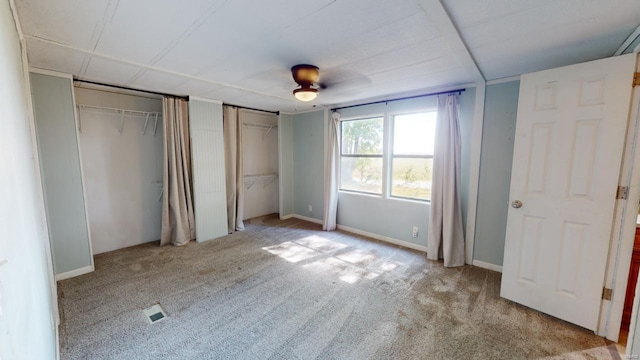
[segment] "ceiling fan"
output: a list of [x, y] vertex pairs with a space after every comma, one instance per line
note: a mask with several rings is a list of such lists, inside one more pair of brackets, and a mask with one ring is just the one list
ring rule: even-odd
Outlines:
[[319, 69], [317, 66], [306, 64], [300, 64], [292, 67], [291, 70], [294, 81], [301, 87], [293, 90], [293, 94], [298, 100], [307, 102], [315, 99], [318, 95], [318, 89], [312, 86], [319, 81]]
[[323, 100], [336, 103], [348, 99], [352, 99], [354, 94], [357, 94], [371, 84], [371, 79], [357, 71], [335, 68], [323, 71], [322, 81], [320, 81], [319, 69], [317, 66], [308, 64], [300, 64], [292, 67], [291, 71], [294, 81], [300, 86], [293, 90], [293, 95], [300, 101], [308, 102], [316, 99], [321, 90], [327, 97]]

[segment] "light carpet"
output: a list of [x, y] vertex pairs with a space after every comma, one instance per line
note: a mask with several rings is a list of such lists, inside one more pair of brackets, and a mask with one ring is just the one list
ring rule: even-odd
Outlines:
[[[424, 254], [344, 232], [322, 232], [318, 225], [294, 219], [282, 221], [273, 215], [246, 222], [246, 231], [202, 243], [192, 242], [183, 247], [158, 247], [156, 242], [98, 255], [95, 259], [96, 272], [59, 282], [58, 287], [61, 322], [60, 330], [62, 359], [532, 359], [537, 358], [620, 359], [616, 347], [591, 332], [500, 298], [500, 273], [471, 266], [449, 269], [440, 263], [427, 260]], [[169, 317], [154, 324], [148, 324], [141, 310], [159, 302]]]

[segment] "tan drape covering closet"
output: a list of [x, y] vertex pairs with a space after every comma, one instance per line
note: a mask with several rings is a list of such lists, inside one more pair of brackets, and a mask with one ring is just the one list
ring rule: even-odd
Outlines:
[[190, 140], [189, 133], [188, 101], [171, 97], [164, 97], [163, 104], [164, 141], [163, 157], [164, 161], [163, 178], [164, 189], [163, 193], [161, 245], [170, 244], [179, 246], [187, 244], [190, 240], [195, 239], [195, 221], [192, 197], [191, 178]]
[[242, 125], [239, 116], [239, 112], [237, 108], [225, 105], [223, 108], [223, 123], [225, 154], [225, 167], [227, 199], [228, 233], [232, 233], [238, 230], [244, 230], [244, 191], [245, 193], [242, 145]]

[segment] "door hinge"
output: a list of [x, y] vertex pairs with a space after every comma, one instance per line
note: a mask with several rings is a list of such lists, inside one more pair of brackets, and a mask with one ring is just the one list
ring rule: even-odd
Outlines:
[[640, 84], [640, 72], [635, 72], [634, 75], [633, 79], [633, 83], [632, 87], [639, 86]]
[[609, 300], [609, 302], [612, 298], [612, 289], [611, 289], [604, 287], [603, 288], [602, 295], [602, 299], [605, 300]]
[[616, 195], [616, 199], [628, 199], [629, 191], [629, 187], [627, 186], [618, 186]]

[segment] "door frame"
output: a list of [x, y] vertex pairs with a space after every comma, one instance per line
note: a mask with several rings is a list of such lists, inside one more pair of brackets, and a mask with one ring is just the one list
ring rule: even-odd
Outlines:
[[[628, 200], [617, 199], [615, 209], [606, 270], [604, 287], [612, 289], [612, 300], [603, 300], [601, 304], [598, 329], [597, 334], [615, 342], [618, 341], [626, 292], [627, 284], [633, 249], [638, 211], [638, 205], [640, 201], [640, 87], [636, 86], [633, 90], [625, 145], [618, 184], [629, 187]], [[634, 328], [633, 320], [636, 316], [636, 308], [634, 306], [627, 348], [631, 345]], [[636, 71], [640, 71], [640, 64], [636, 59]]]

